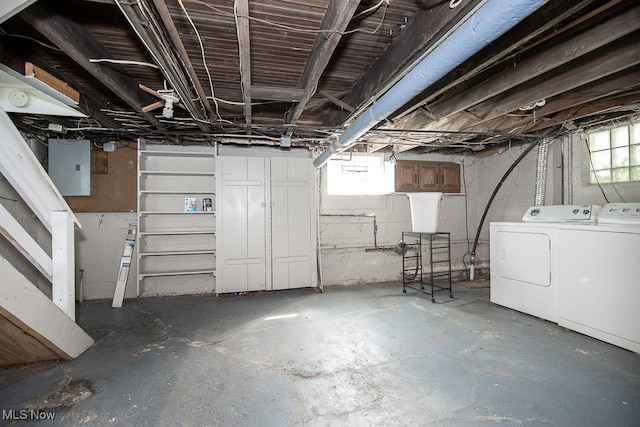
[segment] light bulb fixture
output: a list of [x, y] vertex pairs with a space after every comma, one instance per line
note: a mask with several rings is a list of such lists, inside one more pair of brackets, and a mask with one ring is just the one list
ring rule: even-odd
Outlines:
[[173, 107], [174, 103], [176, 103], [180, 101], [176, 93], [172, 88], [168, 90], [159, 90], [158, 92], [160, 96], [165, 102], [162, 115], [166, 118], [173, 118]]

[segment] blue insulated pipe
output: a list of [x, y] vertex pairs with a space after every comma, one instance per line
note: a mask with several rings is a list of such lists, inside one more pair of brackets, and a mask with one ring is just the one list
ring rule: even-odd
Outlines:
[[447, 37], [437, 45], [408, 73], [370, 107], [315, 159], [314, 166], [320, 168], [335, 154], [339, 153], [356, 144], [359, 138], [381, 121], [386, 118], [427, 88], [446, 75], [483, 48], [498, 38], [548, 1], [549, 0], [488, 0], [483, 3], [471, 14]]

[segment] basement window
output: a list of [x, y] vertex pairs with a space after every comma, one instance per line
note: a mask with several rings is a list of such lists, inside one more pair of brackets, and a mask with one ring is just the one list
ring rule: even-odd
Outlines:
[[340, 155], [329, 161], [327, 165], [327, 192], [331, 195], [380, 195], [389, 194], [394, 191], [394, 185], [395, 169], [392, 161], [386, 161], [383, 154], [368, 154], [350, 153], [345, 155]]
[[640, 124], [632, 124], [589, 133], [587, 142], [590, 156], [590, 183], [594, 184], [613, 183], [640, 181]]

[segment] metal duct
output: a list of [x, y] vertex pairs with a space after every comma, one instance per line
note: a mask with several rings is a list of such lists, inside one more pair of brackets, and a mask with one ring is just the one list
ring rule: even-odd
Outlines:
[[547, 170], [548, 156], [549, 140], [545, 139], [539, 143], [538, 147], [535, 182], [535, 191], [534, 206], [543, 206], [545, 203]]
[[546, 0], [487, 0], [468, 16], [464, 20], [451, 34], [433, 47], [430, 53], [396, 84], [370, 107], [355, 121], [326, 149], [314, 160], [314, 166], [318, 168], [323, 166], [333, 155], [341, 152], [356, 144], [358, 139], [368, 131], [445, 75], [452, 71], [466, 60], [513, 27], [548, 1]]

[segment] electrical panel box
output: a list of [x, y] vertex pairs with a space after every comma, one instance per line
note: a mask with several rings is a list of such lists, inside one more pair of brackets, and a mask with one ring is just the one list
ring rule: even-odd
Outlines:
[[64, 196], [91, 196], [91, 142], [88, 140], [76, 140], [54, 139], [52, 138], [48, 140], [48, 171], [52, 180], [60, 192]]

